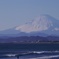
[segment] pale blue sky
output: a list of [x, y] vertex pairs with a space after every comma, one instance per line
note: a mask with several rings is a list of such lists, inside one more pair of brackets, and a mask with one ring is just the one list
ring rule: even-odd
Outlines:
[[2, 30], [14, 27], [24, 23], [29, 20], [31, 20], [35, 18], [41, 14], [47, 14], [52, 16], [58, 19], [59, 19], [59, 0], [0, 0], [0, 30]]

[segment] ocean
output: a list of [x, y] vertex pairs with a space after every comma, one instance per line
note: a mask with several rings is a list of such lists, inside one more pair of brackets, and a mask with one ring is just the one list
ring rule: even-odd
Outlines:
[[59, 44], [55, 43], [57, 44], [51, 44], [53, 43], [49, 44], [45, 43], [39, 44], [19, 44], [7, 43], [3, 43], [5, 44], [1, 43], [0, 46], [0, 59], [59, 59]]

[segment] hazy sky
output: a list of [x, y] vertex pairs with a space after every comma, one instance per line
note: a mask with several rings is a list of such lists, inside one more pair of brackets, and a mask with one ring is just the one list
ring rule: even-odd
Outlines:
[[52, 16], [58, 19], [59, 19], [59, 0], [0, 0], [0, 30], [2, 30], [14, 27], [24, 23], [29, 20], [31, 20], [35, 18], [41, 14], [47, 14]]

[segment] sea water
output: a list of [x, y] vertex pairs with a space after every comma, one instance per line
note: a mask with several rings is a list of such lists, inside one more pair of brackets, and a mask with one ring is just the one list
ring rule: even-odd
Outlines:
[[59, 44], [43, 44], [45, 43], [39, 44], [14, 44], [8, 43], [10, 44], [6, 43], [8, 44], [0, 44], [0, 59], [59, 59]]

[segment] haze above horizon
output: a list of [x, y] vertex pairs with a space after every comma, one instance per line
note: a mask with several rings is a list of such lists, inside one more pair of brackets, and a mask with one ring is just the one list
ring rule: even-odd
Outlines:
[[0, 30], [4, 30], [10, 28], [23, 24], [27, 21], [31, 20], [37, 17], [41, 14], [47, 14], [52, 16], [56, 18], [57, 19], [59, 19], [59, 0], [0, 0]]

